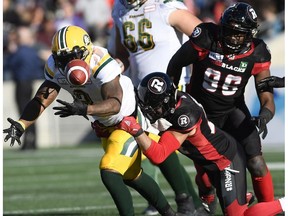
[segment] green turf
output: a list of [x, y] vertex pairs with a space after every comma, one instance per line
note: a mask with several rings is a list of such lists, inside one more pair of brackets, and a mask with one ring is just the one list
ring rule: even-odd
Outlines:
[[[103, 185], [100, 178], [98, 166], [103, 150], [98, 146], [94, 145], [84, 146], [85, 147], [50, 149], [45, 149], [23, 152], [13, 149], [3, 150], [3, 205], [4, 215], [103, 215], [118, 215], [117, 210], [110, 196]], [[284, 195], [284, 169], [271, 170], [275, 186], [275, 193], [276, 197], [280, 197]], [[173, 192], [163, 177], [159, 173], [159, 182], [160, 186], [170, 203], [175, 208]], [[146, 207], [146, 202], [136, 191], [130, 190], [133, 196], [135, 211], [136, 215], [141, 215], [141, 211]], [[284, 162], [284, 153], [272, 152], [274, 153], [264, 153], [268, 162]], [[190, 160], [181, 155], [180, 159], [191, 175], [194, 180], [195, 172]], [[248, 177], [248, 188], [252, 192], [250, 179]], [[219, 207], [218, 214], [221, 215]]]

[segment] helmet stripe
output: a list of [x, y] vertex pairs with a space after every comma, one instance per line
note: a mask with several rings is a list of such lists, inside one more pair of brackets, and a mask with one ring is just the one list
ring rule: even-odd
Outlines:
[[67, 47], [66, 38], [66, 34], [68, 27], [64, 27], [66, 28], [62, 28], [59, 32], [58, 39], [58, 45], [60, 50], [65, 49]]

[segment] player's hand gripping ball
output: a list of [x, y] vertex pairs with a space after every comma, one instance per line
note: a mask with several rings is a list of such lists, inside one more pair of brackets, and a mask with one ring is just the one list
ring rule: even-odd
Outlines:
[[67, 64], [65, 68], [66, 78], [68, 82], [72, 85], [84, 85], [88, 80], [90, 76], [90, 68], [88, 64], [84, 61], [79, 59], [74, 59]]

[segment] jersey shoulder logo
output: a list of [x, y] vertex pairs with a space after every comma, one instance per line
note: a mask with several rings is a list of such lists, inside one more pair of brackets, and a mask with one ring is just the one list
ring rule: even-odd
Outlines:
[[196, 27], [193, 32], [192, 35], [193, 38], [195, 38], [199, 36], [201, 34], [202, 30], [200, 27]]
[[178, 125], [182, 127], [184, 127], [188, 126], [188, 125], [190, 122], [190, 118], [186, 115], [181, 115], [180, 117], [179, 115], [178, 121]]

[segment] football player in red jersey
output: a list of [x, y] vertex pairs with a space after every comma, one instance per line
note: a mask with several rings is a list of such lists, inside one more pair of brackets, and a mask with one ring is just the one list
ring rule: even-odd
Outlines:
[[[239, 2], [227, 8], [222, 15], [219, 25], [212, 23], [204, 23], [197, 26], [190, 38], [174, 55], [168, 64], [167, 73], [177, 86], [182, 67], [193, 63], [193, 72], [188, 91], [198, 102], [202, 104], [207, 114], [209, 120], [218, 127], [232, 135], [242, 146], [246, 154], [247, 162], [247, 167], [251, 175], [254, 191], [259, 202], [265, 202], [274, 200], [274, 193], [272, 177], [262, 154], [261, 147], [261, 141], [259, 135], [262, 134], [262, 140], [266, 137], [268, 131], [266, 125], [274, 116], [275, 108], [272, 87], [262, 92], [257, 91], [261, 107], [257, 117], [251, 118], [251, 115], [245, 103], [244, 96], [245, 88], [249, 79], [253, 76], [256, 82], [270, 76], [271, 53], [264, 41], [254, 37], [258, 31], [257, 15], [254, 9], [248, 4]], [[206, 178], [198, 178], [198, 183], [202, 185], [204, 200], [206, 195], [209, 195], [208, 191], [209, 180]]]
[[149, 138], [143, 131], [142, 127], [137, 123], [134, 117], [125, 117], [117, 127], [122, 129], [134, 136], [144, 153], [153, 163], [158, 164], [162, 162], [173, 152], [178, 148], [178, 151], [192, 160], [202, 167], [208, 175], [213, 185], [216, 189], [217, 195], [222, 209], [223, 215], [230, 216], [274, 215], [283, 212], [287, 206], [287, 199], [273, 200], [256, 204], [249, 208], [246, 199], [246, 158], [243, 149], [231, 135], [216, 127], [213, 123], [208, 121], [203, 107], [192, 97], [188, 94], [177, 90], [166, 73], [156, 72], [148, 75], [142, 80], [138, 87], [137, 95], [139, 100], [139, 104], [145, 116], [157, 125], [166, 126], [158, 143]]

